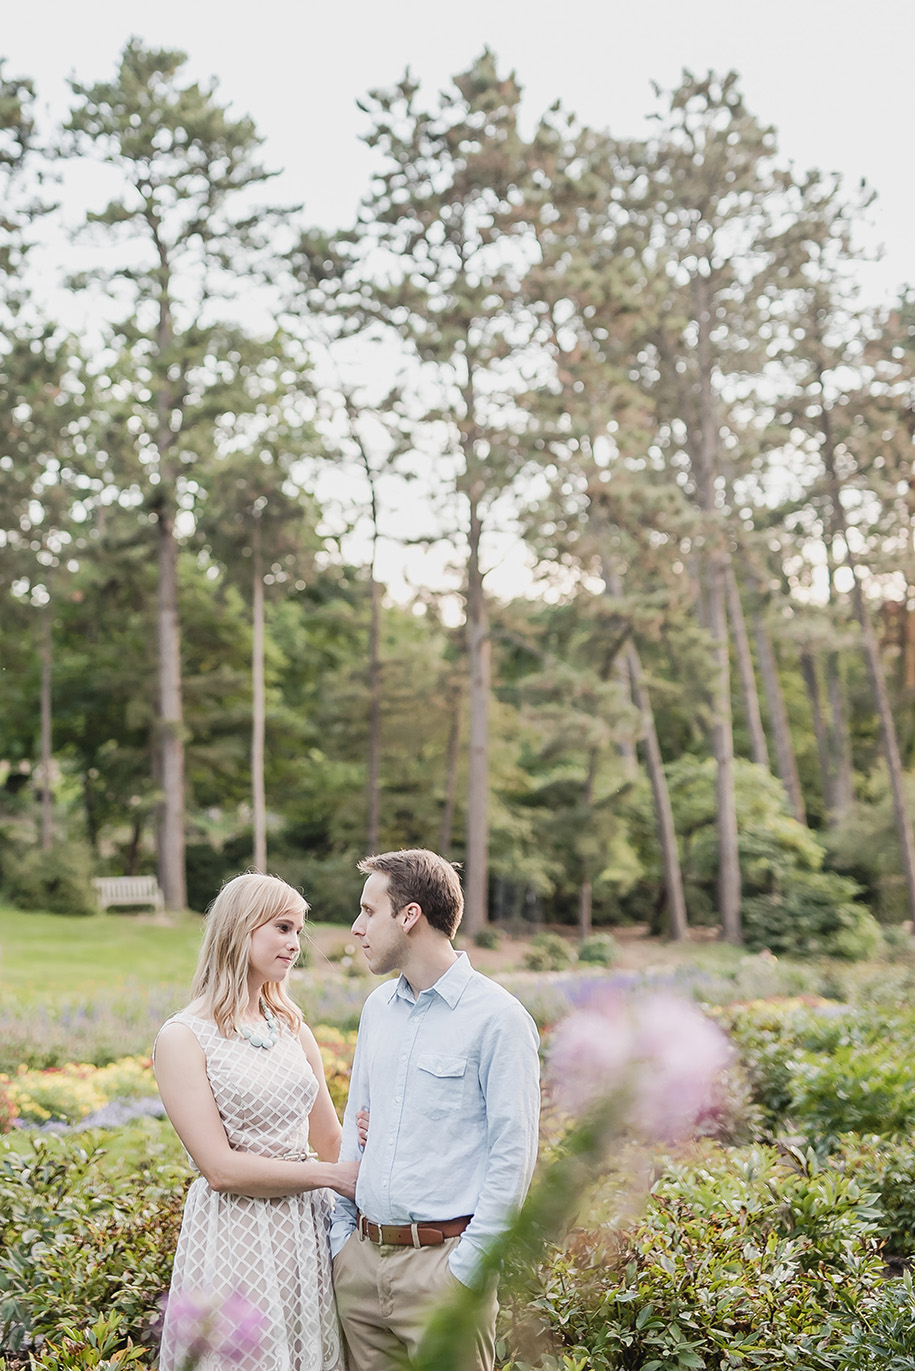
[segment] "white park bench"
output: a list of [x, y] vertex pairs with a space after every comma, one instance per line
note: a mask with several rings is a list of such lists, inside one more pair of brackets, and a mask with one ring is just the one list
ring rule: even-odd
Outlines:
[[99, 907], [103, 909], [113, 906], [152, 905], [155, 910], [164, 909], [164, 896], [155, 876], [144, 875], [96, 878], [93, 883], [95, 888]]

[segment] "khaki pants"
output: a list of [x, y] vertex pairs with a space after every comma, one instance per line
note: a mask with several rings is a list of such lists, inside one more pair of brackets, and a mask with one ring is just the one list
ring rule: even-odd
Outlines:
[[[446, 1239], [441, 1245], [418, 1248], [375, 1244], [354, 1232], [333, 1261], [334, 1286], [340, 1319], [347, 1346], [349, 1371], [394, 1371], [402, 1366], [404, 1351], [411, 1357], [420, 1341], [427, 1322], [437, 1303], [451, 1293], [458, 1284], [448, 1265], [448, 1256], [461, 1238]], [[493, 1371], [495, 1352], [495, 1323], [498, 1306], [494, 1289], [475, 1335], [475, 1355], [467, 1371]]]

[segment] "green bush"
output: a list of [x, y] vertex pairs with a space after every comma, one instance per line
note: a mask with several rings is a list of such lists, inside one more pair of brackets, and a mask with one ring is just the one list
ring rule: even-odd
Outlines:
[[853, 1325], [840, 1346], [837, 1359], [838, 1371], [910, 1371], [915, 1362], [915, 1321], [912, 1316], [915, 1293], [911, 1273], [907, 1272], [900, 1279], [889, 1281], [862, 1301]]
[[718, 1013], [718, 1020], [727, 1028], [737, 1048], [750, 1085], [753, 1100], [762, 1110], [769, 1135], [787, 1127], [800, 1133], [823, 1152], [834, 1148], [842, 1133], [876, 1133], [886, 1138], [907, 1136], [915, 1125], [915, 1015], [909, 1012], [868, 1011], [836, 1006], [804, 1007], [793, 1004], [742, 1007]]
[[577, 951], [578, 962], [606, 966], [613, 965], [619, 958], [619, 946], [613, 936], [607, 933], [597, 933], [580, 940]]
[[16, 1352], [38, 1340], [58, 1338], [63, 1325], [85, 1330], [103, 1315], [117, 1316], [119, 1337], [151, 1346], [151, 1327], [161, 1295], [167, 1289], [183, 1204], [183, 1169], [163, 1164], [155, 1154], [131, 1158], [122, 1166], [101, 1168], [102, 1149], [87, 1150], [69, 1140], [37, 1138], [28, 1153], [0, 1149], [0, 1352]]
[[[524, 1292], [505, 1331], [523, 1358], [514, 1365], [577, 1366], [593, 1371], [687, 1371], [687, 1367], [731, 1371], [743, 1368], [841, 1370], [841, 1352], [851, 1334], [857, 1309], [878, 1307], [884, 1272], [876, 1242], [877, 1212], [872, 1198], [851, 1177], [820, 1166], [812, 1153], [788, 1165], [771, 1149], [754, 1148], [736, 1154], [709, 1147], [705, 1165], [673, 1167], [654, 1187], [642, 1220], [624, 1234], [608, 1228], [577, 1233], [540, 1271], [538, 1293]], [[527, 1349], [548, 1347], [542, 1358]]]
[[539, 972], [565, 969], [571, 963], [571, 954], [566, 940], [560, 934], [544, 931], [535, 935], [523, 959], [523, 964], [526, 969]]
[[148, 1365], [146, 1349], [135, 1346], [126, 1330], [124, 1318], [116, 1313], [99, 1316], [90, 1326], [82, 1328], [66, 1323], [41, 1345], [40, 1353], [30, 1358], [30, 1371], [120, 1371], [125, 1368], [141, 1371]]
[[23, 853], [16, 861], [5, 864], [5, 885], [10, 901], [21, 908], [70, 915], [89, 915], [95, 913], [98, 907], [91, 879], [92, 861], [89, 849], [81, 844], [71, 842], [56, 844], [48, 853], [36, 848]]
[[501, 940], [501, 935], [498, 929], [490, 925], [482, 928], [474, 935], [474, 942], [477, 947], [488, 950], [494, 950], [499, 947]]
[[744, 898], [741, 905], [741, 918], [745, 944], [752, 952], [766, 948], [777, 956], [810, 957], [830, 956], [851, 960], [863, 960], [874, 956], [881, 947], [881, 931], [875, 919], [855, 898], [861, 888], [848, 878], [831, 872], [797, 870], [775, 891]]
[[915, 1143], [908, 1139], [892, 1140], [876, 1135], [863, 1136], [852, 1134], [842, 1138], [832, 1160], [835, 1165], [856, 1178], [879, 1196], [882, 1213], [879, 1231], [885, 1243], [885, 1250], [888, 1255], [907, 1258], [915, 1253]]
[[886, 1137], [908, 1135], [915, 1127], [915, 1062], [910, 1053], [900, 1053], [899, 1044], [890, 1040], [868, 1046], [853, 1042], [841, 1044], [832, 1055], [802, 1054], [793, 1065], [788, 1112], [792, 1121], [812, 1141], [825, 1148], [833, 1147], [840, 1135], [847, 1132], [876, 1133]]

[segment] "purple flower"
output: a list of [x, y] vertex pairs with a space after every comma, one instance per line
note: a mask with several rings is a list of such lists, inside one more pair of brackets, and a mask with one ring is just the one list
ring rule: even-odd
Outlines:
[[558, 1104], [575, 1116], [588, 1115], [600, 1105], [617, 1105], [616, 1123], [647, 1139], [672, 1141], [689, 1135], [714, 1109], [718, 1086], [732, 1056], [726, 1037], [692, 1005], [676, 997], [658, 994], [646, 997], [607, 996], [570, 1015], [557, 1026], [549, 1048], [549, 1076]]

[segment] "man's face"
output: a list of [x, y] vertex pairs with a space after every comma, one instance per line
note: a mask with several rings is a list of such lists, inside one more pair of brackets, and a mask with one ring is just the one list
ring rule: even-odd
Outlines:
[[377, 975], [383, 975], [402, 968], [408, 947], [408, 938], [403, 926], [403, 911], [394, 911], [388, 889], [389, 879], [386, 873], [373, 872], [367, 877], [362, 894], [359, 914], [352, 926], [352, 932], [360, 942], [370, 970]]

